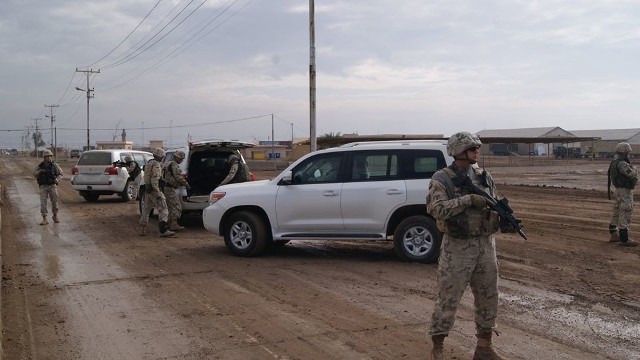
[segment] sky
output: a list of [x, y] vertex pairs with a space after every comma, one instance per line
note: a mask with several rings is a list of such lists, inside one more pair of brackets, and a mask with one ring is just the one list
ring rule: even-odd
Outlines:
[[[147, 145], [150, 140], [163, 140], [166, 147], [183, 146], [188, 140], [231, 139], [254, 142], [273, 139], [280, 141], [310, 137], [310, 69], [309, 1], [292, 0], [0, 0], [0, 148], [33, 147], [27, 140], [37, 126], [44, 140], [50, 144], [52, 124], [56, 129], [58, 146], [80, 149], [87, 141], [87, 79], [92, 97], [89, 102], [89, 142], [119, 140], [123, 129], [134, 145]], [[612, 1], [498, 0], [369, 0], [365, 1], [315, 0], [316, 134], [441, 134], [448, 136], [458, 131], [559, 126], [566, 130], [637, 128], [640, 103], [640, 2], [629, 0]]]

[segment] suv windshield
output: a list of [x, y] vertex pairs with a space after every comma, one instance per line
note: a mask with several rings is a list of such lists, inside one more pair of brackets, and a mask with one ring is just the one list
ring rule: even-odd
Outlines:
[[112, 163], [111, 158], [111, 153], [107, 152], [84, 152], [78, 161], [77, 165], [109, 165]]

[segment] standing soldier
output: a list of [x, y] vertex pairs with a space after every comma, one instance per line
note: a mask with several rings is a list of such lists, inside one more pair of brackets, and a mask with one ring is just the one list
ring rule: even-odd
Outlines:
[[179, 231], [185, 228], [179, 225], [178, 220], [182, 213], [182, 206], [179, 197], [175, 190], [183, 185], [187, 190], [191, 188], [186, 180], [182, 178], [179, 165], [185, 160], [185, 153], [182, 151], [176, 151], [173, 155], [173, 160], [170, 161], [165, 165], [163, 178], [164, 182], [164, 193], [166, 200], [169, 215], [168, 216], [169, 229], [173, 231]]
[[160, 236], [172, 236], [176, 234], [170, 230], [167, 223], [168, 217], [168, 212], [165, 198], [160, 188], [160, 181], [162, 174], [162, 170], [160, 162], [165, 155], [165, 151], [160, 148], [155, 148], [152, 153], [154, 157], [144, 166], [144, 176], [145, 190], [143, 206], [140, 222], [140, 236], [145, 236], [147, 233], [147, 226], [150, 213], [154, 208], [158, 212], [159, 224]]
[[632, 150], [630, 143], [622, 142], [616, 145], [616, 153], [609, 167], [608, 174], [608, 191], [609, 199], [611, 199], [611, 194], [610, 187], [613, 182], [614, 188], [613, 194], [614, 198], [613, 214], [609, 226], [610, 238], [609, 242], [619, 242], [623, 246], [638, 246], [637, 242], [629, 239], [628, 234], [628, 227], [631, 220], [633, 208], [633, 190], [638, 181], [637, 170], [630, 162], [628, 158], [629, 154]]
[[39, 225], [44, 225], [48, 224], [47, 217], [47, 198], [49, 198], [51, 202], [52, 218], [55, 223], [59, 223], [58, 214], [58, 203], [57, 186], [59, 178], [61, 178], [63, 173], [59, 165], [52, 160], [53, 154], [50, 150], [44, 150], [43, 155], [44, 161], [37, 166], [34, 171], [34, 177], [36, 177], [40, 192], [40, 198], [42, 221]]
[[125, 156], [125, 165], [128, 172], [129, 176], [128, 180], [132, 182], [133, 185], [132, 198], [131, 200], [133, 201], [137, 200], [140, 183], [142, 176], [142, 172], [139, 164], [130, 157], [132, 156]]
[[481, 143], [478, 137], [467, 132], [459, 132], [449, 138], [446, 152], [455, 159], [453, 164], [435, 173], [430, 182], [427, 198], [427, 212], [436, 219], [438, 228], [444, 233], [438, 267], [437, 280], [439, 291], [431, 321], [430, 333], [433, 344], [431, 359], [443, 359], [443, 341], [454, 325], [456, 309], [468, 284], [471, 288], [474, 296], [477, 345], [473, 359], [505, 359], [493, 350], [491, 339], [495, 326], [498, 306], [498, 271], [494, 235], [499, 227], [498, 214], [487, 207], [489, 199], [477, 194], [472, 194], [465, 188], [455, 186], [453, 180], [457, 177], [469, 177], [473, 183], [495, 198], [496, 190], [491, 176], [476, 165]]
[[235, 154], [230, 154], [227, 159], [230, 169], [228, 175], [222, 181], [218, 186], [224, 185], [230, 183], [235, 183], [246, 182], [250, 180], [249, 170], [246, 164], [240, 161], [240, 158]]

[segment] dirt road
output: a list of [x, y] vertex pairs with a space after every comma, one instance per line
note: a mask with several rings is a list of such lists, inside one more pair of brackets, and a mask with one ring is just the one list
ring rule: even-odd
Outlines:
[[[2, 212], [2, 315], [4, 327], [2, 342], [5, 359], [425, 359], [430, 346], [426, 333], [435, 296], [435, 266], [399, 262], [389, 242], [294, 242], [262, 257], [249, 259], [231, 257], [220, 238], [206, 232], [197, 217], [176, 238], [137, 237], [138, 205], [120, 202], [117, 198], [101, 197], [98, 203], [86, 203], [69, 185], [70, 164], [61, 161], [66, 174], [60, 189], [62, 223], [39, 226], [39, 202], [35, 182], [30, 175], [34, 160], [1, 157], [0, 172], [5, 191]], [[579, 164], [541, 167], [491, 168], [502, 195], [508, 196], [530, 239], [525, 242], [516, 235], [498, 235], [497, 243], [501, 273], [501, 298], [496, 348], [512, 359], [640, 359], [640, 247], [630, 249], [606, 243], [610, 205], [603, 187], [603, 162]], [[472, 294], [467, 290], [453, 331], [444, 343], [448, 358], [469, 359], [475, 344]], [[640, 237], [640, 212], [629, 233]]]

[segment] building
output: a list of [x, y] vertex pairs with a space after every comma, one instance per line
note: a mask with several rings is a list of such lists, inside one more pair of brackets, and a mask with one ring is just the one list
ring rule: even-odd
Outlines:
[[621, 142], [626, 142], [632, 145], [632, 150], [631, 157], [640, 157], [640, 129], [636, 128], [637, 129], [614, 129], [592, 130], [573, 130], [570, 132], [579, 137], [596, 137], [601, 139], [570, 144], [573, 147], [578, 147], [584, 150], [582, 152], [588, 151], [592, 152], [594, 157], [611, 157], [615, 152], [615, 146]]

